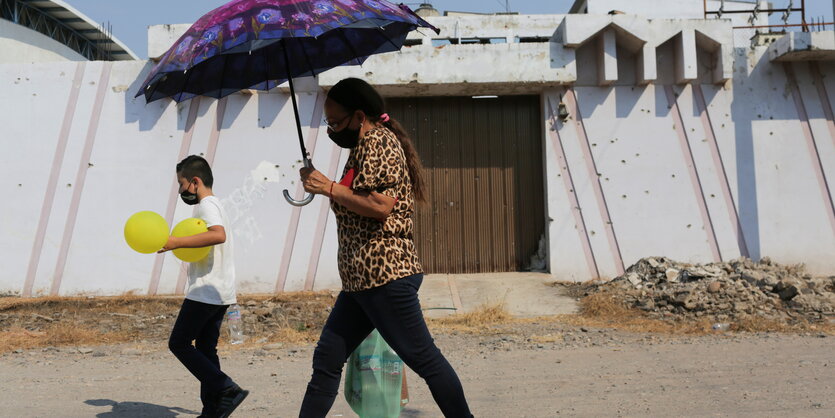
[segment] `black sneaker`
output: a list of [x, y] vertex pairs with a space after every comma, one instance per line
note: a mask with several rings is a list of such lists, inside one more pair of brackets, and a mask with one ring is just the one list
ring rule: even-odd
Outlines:
[[213, 409], [212, 407], [207, 406], [203, 405], [205, 406], [202, 409], [201, 414], [196, 418], [213, 418], [216, 414]]
[[232, 413], [244, 400], [248, 396], [249, 391], [243, 389], [236, 385], [223, 391], [218, 395], [215, 413], [217, 418], [228, 418]]

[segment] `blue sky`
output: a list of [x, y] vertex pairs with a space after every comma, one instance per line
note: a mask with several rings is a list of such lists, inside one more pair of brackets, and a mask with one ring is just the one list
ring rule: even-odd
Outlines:
[[[97, 22], [108, 22], [112, 25], [114, 35], [126, 44], [141, 58], [147, 58], [147, 27], [155, 24], [191, 23], [207, 12], [227, 2], [227, 0], [143, 0], [139, 1], [115, 0], [65, 0], [70, 4]], [[511, 11], [527, 14], [557, 14], [566, 13], [574, 0], [509, 0]], [[428, 0], [441, 12], [447, 10], [481, 12], [497, 12], [505, 10], [505, 0]], [[808, 17], [823, 17], [832, 22], [832, 0], [806, 0]], [[771, 0], [776, 7], [785, 5], [789, 0]], [[413, 8], [417, 8], [421, 2], [404, 1]], [[774, 15], [771, 22], [776, 24], [779, 17]]]

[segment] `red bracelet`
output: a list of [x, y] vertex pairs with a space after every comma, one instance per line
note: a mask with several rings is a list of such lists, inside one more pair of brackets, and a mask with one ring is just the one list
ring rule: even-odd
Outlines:
[[330, 188], [329, 195], [330, 193], [330, 198], [333, 199], [333, 188], [336, 183], [335, 181], [332, 181], [332, 184]]

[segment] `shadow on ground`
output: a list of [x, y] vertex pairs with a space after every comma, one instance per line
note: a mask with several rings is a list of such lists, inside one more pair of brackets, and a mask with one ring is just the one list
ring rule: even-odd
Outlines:
[[119, 402], [108, 399], [91, 399], [84, 402], [89, 405], [103, 407], [112, 406], [110, 411], [98, 413], [97, 418], [129, 418], [137, 417], [170, 418], [182, 416], [180, 414], [199, 416], [199, 412], [189, 410], [177, 407], [170, 407], [141, 402]]
[[400, 417], [405, 418], [413, 418], [424, 417], [427, 415], [420, 411], [412, 409], [405, 407], [405, 408], [401, 410]]

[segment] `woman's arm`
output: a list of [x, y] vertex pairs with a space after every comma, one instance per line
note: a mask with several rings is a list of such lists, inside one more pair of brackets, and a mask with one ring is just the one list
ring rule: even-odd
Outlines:
[[392, 211], [396, 202], [395, 199], [377, 192], [356, 191], [338, 183], [333, 183], [332, 191], [328, 193], [329, 197], [336, 202], [344, 206], [350, 210], [362, 216], [368, 217], [380, 220], [386, 219]]
[[166, 244], [159, 252], [164, 252], [180, 248], [198, 248], [225, 243], [226, 239], [225, 227], [216, 224], [215, 226], [209, 227], [207, 232], [196, 234], [191, 236], [179, 237], [170, 236]]
[[320, 194], [328, 197], [355, 213], [363, 216], [381, 220], [386, 219], [393, 209], [396, 202], [394, 198], [375, 192], [358, 191], [334, 182], [313, 168], [302, 168], [300, 171], [305, 190], [309, 193]]

